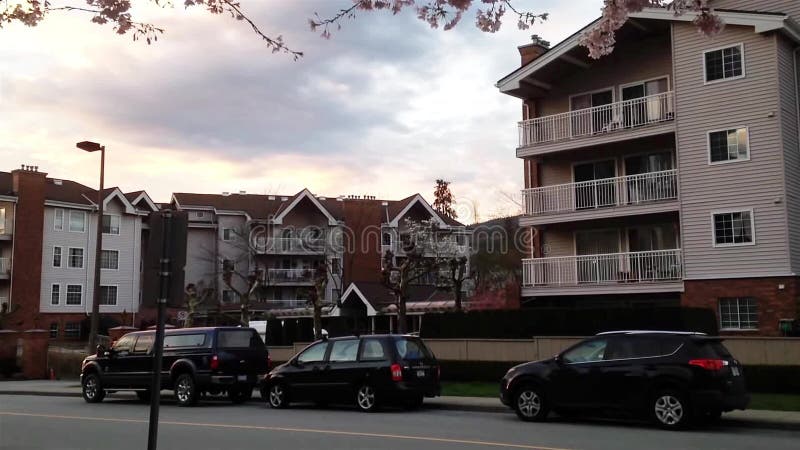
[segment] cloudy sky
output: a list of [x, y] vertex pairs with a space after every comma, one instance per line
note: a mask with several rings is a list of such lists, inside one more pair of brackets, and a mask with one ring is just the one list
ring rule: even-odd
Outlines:
[[97, 186], [98, 157], [76, 150], [75, 141], [94, 140], [107, 145], [106, 185], [120, 185], [125, 191], [146, 189], [156, 201], [168, 201], [172, 192], [219, 193], [225, 191], [292, 194], [305, 187], [320, 195], [371, 195], [396, 200], [418, 191], [431, 200], [435, 178], [449, 179], [459, 204], [460, 218], [468, 223], [514, 212], [518, 208], [506, 197], [518, 194], [522, 184], [521, 163], [514, 157], [519, 101], [499, 94], [493, 83], [520, 65], [516, 46], [528, 42], [533, 31], [555, 44], [598, 16], [602, 0], [517, 0], [517, 6], [551, 14], [548, 22], [528, 31], [520, 31], [510, 19], [498, 34], [485, 34], [474, 28], [473, 10], [454, 31], [432, 30], [409, 10], [395, 17], [385, 13], [362, 13], [327, 41], [308, 30], [307, 20], [315, 11], [328, 16], [350, 0], [240, 0], [244, 8], [268, 35], [281, 34], [290, 46], [306, 53], [299, 61], [268, 51], [244, 23], [179, 6], [164, 10], [148, 6], [135, 10], [139, 18], [166, 28], [166, 33], [154, 46], [132, 41], [131, 36], [116, 36], [108, 26], [96, 26], [80, 13], [54, 13], [36, 29], [15, 25], [0, 31], [0, 170], [9, 171], [23, 164], [37, 165], [52, 176]]

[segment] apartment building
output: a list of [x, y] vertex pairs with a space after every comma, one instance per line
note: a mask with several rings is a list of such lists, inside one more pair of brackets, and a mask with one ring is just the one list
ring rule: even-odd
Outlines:
[[[359, 297], [353, 308], [344, 307], [342, 294], [352, 292], [354, 283], [380, 285], [383, 256], [390, 250], [397, 260], [405, 257], [398, 242], [406, 231], [407, 220], [430, 220], [436, 223], [444, 241], [452, 243], [447, 252], [465, 256], [469, 254], [469, 232], [463, 224], [437, 214], [422, 196], [416, 194], [398, 201], [380, 200], [373, 197], [347, 196], [330, 197], [315, 195], [305, 189], [293, 195], [256, 195], [243, 192], [216, 194], [174, 193], [171, 203], [174, 208], [187, 212], [189, 221], [185, 282], [212, 289], [214, 293], [211, 303], [228, 312], [239, 311], [241, 301], [235, 292], [245, 292], [254, 286], [250, 309], [255, 318], [278, 317], [293, 318], [310, 316], [308, 300], [321, 269], [327, 276], [324, 314], [334, 316], [345, 314], [371, 316], [394, 313], [382, 307], [387, 306], [384, 298]], [[420, 286], [427, 286], [427, 301], [436, 289], [436, 273], [417, 281]], [[234, 273], [228, 282], [223, 278], [226, 272]], [[430, 254], [431, 258], [443, 256]]]
[[[98, 221], [97, 212], [98, 191], [72, 181], [48, 177], [36, 167], [25, 166], [9, 173], [0, 171], [0, 301], [10, 313], [3, 326], [21, 330], [35, 328], [49, 329], [52, 338], [81, 338], [86, 318], [91, 312], [94, 282], [94, 262]], [[124, 194], [119, 188], [104, 189], [103, 241], [101, 264], [101, 299], [100, 312], [128, 325], [134, 324], [140, 305], [142, 242], [145, 217], [157, 208], [145, 191]]]
[[519, 47], [522, 66], [496, 83], [501, 92], [523, 100], [516, 154], [524, 163], [524, 215], [519, 222], [533, 233], [530, 256], [523, 260], [523, 295], [534, 305], [598, 306], [603, 305], [686, 305], [716, 310], [722, 332], [776, 335], [798, 318], [800, 253], [800, 151], [798, 147], [798, 102], [797, 55], [800, 44], [800, 1], [717, 0], [711, 3], [727, 27], [711, 39], [697, 32], [691, 14], [677, 16], [665, 9], [648, 9], [634, 15], [618, 33], [614, 53], [596, 61], [577, 43], [586, 27], [550, 49], [536, 42]]

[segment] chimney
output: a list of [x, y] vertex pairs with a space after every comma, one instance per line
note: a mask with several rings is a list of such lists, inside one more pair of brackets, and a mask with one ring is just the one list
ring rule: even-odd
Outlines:
[[542, 39], [537, 35], [533, 34], [532, 37], [532, 42], [528, 44], [520, 46], [518, 48], [521, 58], [521, 66], [524, 66], [538, 58], [548, 51], [550, 47], [550, 43]]

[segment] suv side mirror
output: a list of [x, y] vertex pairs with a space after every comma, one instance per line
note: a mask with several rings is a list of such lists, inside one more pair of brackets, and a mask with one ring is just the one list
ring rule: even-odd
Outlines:
[[96, 354], [99, 358], [99, 356], [103, 356], [106, 352], [106, 348], [101, 344], [98, 344], [96, 348]]

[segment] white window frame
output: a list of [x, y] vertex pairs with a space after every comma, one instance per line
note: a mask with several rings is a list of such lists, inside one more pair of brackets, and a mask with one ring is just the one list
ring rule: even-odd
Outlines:
[[[51, 261], [51, 267], [56, 268], [63, 268], [63, 258], [64, 256], [63, 251], [63, 247], [61, 246], [53, 246], [52, 256]], [[55, 264], [56, 260], [56, 250], [57, 248], [59, 252], [58, 265]]]
[[[65, 214], [64, 209], [60, 208], [56, 208], [54, 211], [54, 216], [53, 231], [64, 231], [64, 222]], [[58, 218], [60, 212], [60, 220]]]
[[57, 322], [52, 322], [54, 323], [51, 323], [48, 332], [49, 330], [49, 338], [54, 339], [58, 338], [59, 330], [59, 323]]
[[[110, 218], [110, 230], [113, 229], [113, 222], [114, 218], [116, 218], [118, 222], [117, 227], [117, 233], [107, 232], [103, 231], [103, 235], [119, 235], [121, 234], [121, 230], [122, 224], [121, 216], [117, 214], [112, 214], [104, 213], [103, 216], [109, 216]], [[101, 222], [101, 227], [103, 227], [102, 220]]]
[[[85, 233], [86, 231], [88, 218], [87, 217], [87, 213], [84, 211], [69, 210], [68, 231], [72, 233]], [[73, 214], [81, 214], [83, 217], [83, 226], [81, 230], [73, 230], [71, 225], [72, 221], [71, 219]]]
[[[119, 271], [120, 251], [116, 249], [102, 249], [101, 252], [101, 261], [100, 259], [101, 266], [101, 270], [110, 271]], [[117, 261], [116, 268], [107, 268], [102, 266], [102, 258], [103, 252], [111, 252], [116, 253], [117, 257]]]
[[[746, 77], [746, 60], [744, 43], [740, 42], [741, 43], [726, 45], [702, 51], [702, 64], [704, 85], [709, 85], [741, 79]], [[707, 79], [706, 54], [717, 51], [721, 51], [733, 47], [739, 47], [740, 49], [741, 56], [742, 74], [734, 77], [725, 78], [709, 81]]]
[[[65, 305], [68, 306], [81, 306], [85, 303], [83, 301], [85, 292], [84, 285], [82, 284], [66, 284], [65, 295]], [[68, 303], [69, 299], [68, 295], [69, 293], [69, 288], [76, 286], [80, 287], [80, 303], [78, 304], [72, 304]]]
[[[76, 338], [74, 337], [80, 338], [81, 332], [80, 326], [80, 322], [69, 322], [65, 324], [62, 335], [67, 338]], [[68, 328], [74, 328], [72, 327], [77, 327], [77, 331], [76, 335], [72, 335], [70, 330], [70, 334], [68, 336]]]
[[[758, 302], [757, 298], [750, 296], [742, 296], [738, 297], [721, 297], [717, 299], [717, 308], [719, 316], [720, 331], [732, 331], [755, 332], [759, 331], [760, 321], [758, 311]], [[756, 328], [742, 328], [741, 311], [740, 303], [742, 299], [752, 299], [755, 305], [756, 319]], [[736, 300], [736, 307], [738, 327], [722, 327], [722, 300]]]
[[[756, 233], [754, 213], [753, 208], [730, 208], [732, 209], [715, 210], [711, 211], [711, 219], [712, 243], [713, 247], [718, 248], [752, 246], [756, 245]], [[752, 238], [751, 242], [743, 243], [726, 243], [718, 244], [716, 241], [716, 230], [714, 216], [719, 214], [742, 213], [745, 212], [749, 212], [750, 216], [751, 230], [751, 234]]]
[[[114, 307], [119, 305], [119, 284], [102, 284], [100, 288], [100, 293], [99, 304], [101, 307], [106, 306], [110, 306]], [[115, 288], [115, 296], [113, 304], [108, 304], [102, 303], [103, 299], [103, 293], [101, 289], [105, 287], [111, 287]]]
[[[86, 258], [87, 256], [85, 248], [79, 247], [68, 247], [67, 258], [67, 268], [72, 269], [84, 269], [86, 265]], [[79, 267], [73, 267], [71, 264], [71, 252], [73, 249], [78, 250], [78, 249], [82, 251], [82, 258], [81, 262], [83, 264]]]
[[[222, 231], [222, 240], [226, 242], [230, 242], [236, 240], [235, 228], [223, 228]], [[230, 232], [230, 233], [226, 239], [226, 232]]]
[[[706, 144], [708, 165], [718, 165], [750, 161], [751, 157], [750, 132], [748, 126], [735, 126], [712, 130], [707, 131], [707, 140]], [[712, 133], [725, 132], [732, 130], [739, 130], [744, 128], [746, 135], [747, 155], [745, 158], [720, 161], [711, 161], [711, 149], [710, 136]]]
[[[52, 283], [51, 285], [50, 298], [50, 305], [52, 306], [56, 306], [60, 305], [61, 301], [61, 294], [62, 292], [60, 283]], [[54, 292], [54, 288], [57, 288], [58, 293], [57, 294], [57, 298], [55, 299], [55, 303], [53, 302], [56, 292]]]

